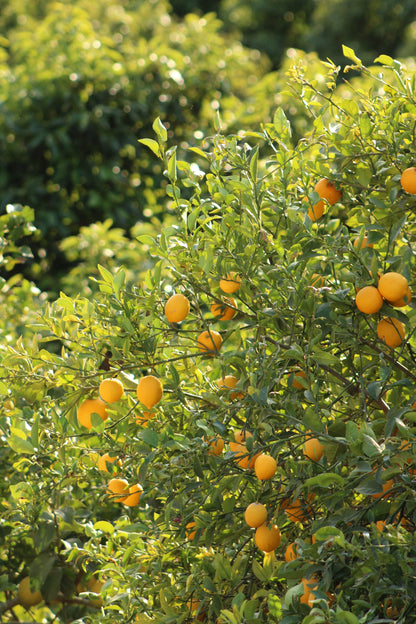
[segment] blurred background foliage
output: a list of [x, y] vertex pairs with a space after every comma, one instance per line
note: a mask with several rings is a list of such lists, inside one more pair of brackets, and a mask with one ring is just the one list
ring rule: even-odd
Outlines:
[[[34, 256], [24, 274], [42, 289], [56, 293], [62, 288], [88, 288], [88, 277], [97, 258], [114, 258], [121, 253], [128, 264], [128, 249], [120, 241], [134, 238], [138, 223], [145, 221], [157, 230], [170, 210], [164, 199], [162, 168], [138, 139], [153, 136], [152, 123], [160, 115], [172, 141], [184, 150], [213, 132], [215, 113], [220, 109], [224, 132], [255, 129], [271, 120], [275, 107], [282, 106], [293, 126], [295, 138], [301, 138], [312, 122], [299, 107], [299, 100], [286, 90], [287, 73], [294, 62], [301, 63], [303, 70], [322, 90], [325, 73], [321, 59], [343, 64], [341, 42], [353, 48], [366, 64], [379, 54], [410, 55], [416, 52], [416, 9], [413, 0], [362, 2], [358, 0], [285, 0], [269, 2], [262, 0], [221, 0], [217, 1], [163, 0], [81, 0], [57, 2], [50, 0], [0, 0], [0, 147], [2, 158], [0, 174], [0, 209], [3, 213], [7, 204], [28, 205], [34, 209], [37, 230], [31, 241]], [[132, 254], [131, 267], [139, 264]]]

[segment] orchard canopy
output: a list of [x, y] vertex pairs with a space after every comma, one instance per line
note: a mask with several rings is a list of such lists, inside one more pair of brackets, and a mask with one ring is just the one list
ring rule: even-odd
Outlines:
[[221, 624], [259, 623], [304, 624], [414, 623], [416, 619], [416, 585], [415, 308], [414, 304], [416, 228], [415, 83], [413, 68], [382, 54], [369, 70], [350, 49], [343, 47], [351, 63], [350, 81], [337, 86], [338, 68], [327, 62], [324, 76], [309, 78], [300, 61], [289, 70], [287, 89], [310, 118], [312, 130], [297, 142], [292, 139], [291, 125], [281, 108], [256, 132], [224, 133], [219, 114], [215, 130], [181, 160], [161, 118], [154, 121], [154, 135], [139, 143], [164, 168], [169, 216], [164, 224], [155, 220], [151, 232], [137, 236], [137, 258], [146, 257], [147, 270], [99, 267], [98, 289], [91, 298], [66, 296], [33, 309], [24, 336], [11, 341], [6, 328], [1, 353], [1, 461], [1, 622], [164, 623], [211, 622]]

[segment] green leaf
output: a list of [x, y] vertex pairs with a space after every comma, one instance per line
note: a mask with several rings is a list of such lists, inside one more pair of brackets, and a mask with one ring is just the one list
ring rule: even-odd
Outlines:
[[176, 157], [176, 153], [174, 150], [173, 152], [170, 156], [168, 162], [168, 176], [171, 182], [175, 183], [177, 179]]
[[153, 237], [149, 235], [143, 234], [145, 235], [140, 235], [136, 237], [136, 240], [144, 245], [153, 246], [155, 242]]
[[123, 287], [125, 283], [126, 274], [124, 269], [120, 268], [117, 272], [114, 278], [113, 283], [114, 291], [117, 298], [118, 299], [120, 299], [120, 292]]
[[47, 576], [42, 586], [42, 596], [44, 600], [49, 602], [53, 600], [57, 597], [60, 590], [63, 575], [63, 571], [62, 567], [58, 566], [54, 566], [50, 571]]
[[324, 473], [310, 478], [305, 481], [305, 487], [312, 487], [316, 486], [323, 487], [330, 487], [336, 485], [338, 485], [342, 487], [345, 483], [345, 479], [340, 475], [336, 473], [330, 472]]
[[158, 434], [154, 431], [150, 429], [143, 429], [139, 432], [138, 437], [150, 446], [155, 448], [158, 447], [159, 443], [159, 438]]
[[280, 107], [275, 110], [273, 120], [273, 124], [279, 138], [283, 143], [290, 142], [292, 134], [292, 130], [291, 125], [283, 109]]
[[33, 454], [36, 450], [32, 443], [30, 439], [25, 436], [24, 432], [18, 429], [12, 428], [11, 431], [11, 435], [6, 439], [9, 445], [16, 453], [21, 454]]
[[358, 65], [362, 66], [362, 62], [356, 55], [354, 50], [348, 46], [342, 45], [342, 50], [345, 57], [353, 61]]
[[[359, 124], [361, 135], [365, 138], [371, 135], [373, 129], [372, 126], [370, 119], [367, 113], [361, 113], [360, 117], [359, 118]], [[368, 168], [366, 164], [365, 166], [366, 170]], [[370, 175], [370, 179], [371, 181], [371, 177]]]
[[326, 526], [318, 529], [314, 534], [315, 539], [318, 541], [325, 541], [330, 540], [334, 541], [342, 546], [344, 545], [345, 541], [345, 537], [342, 531], [335, 527], [331, 526]]
[[38, 579], [40, 585], [44, 585], [43, 584], [54, 565], [56, 561], [56, 557], [47, 553], [42, 553], [31, 562], [29, 569], [29, 576]]
[[167, 132], [166, 128], [163, 124], [160, 119], [160, 117], [157, 117], [154, 121], [152, 125], [153, 129], [155, 132], [158, 138], [161, 143], [165, 143], [167, 140]]
[[34, 532], [33, 539], [34, 546], [36, 550], [41, 551], [45, 550], [57, 537], [57, 532], [55, 524], [52, 522], [41, 522], [37, 527]]
[[250, 158], [250, 171], [251, 177], [254, 183], [256, 183], [257, 179], [258, 161], [258, 146], [257, 146], [251, 151]]
[[390, 244], [395, 241], [397, 237], [400, 233], [406, 223], [407, 219], [406, 213], [403, 217], [394, 223], [389, 233], [389, 242]]
[[189, 147], [188, 150], [193, 152], [205, 159], [208, 159], [208, 155], [199, 148], [195, 147]]
[[101, 532], [112, 535], [114, 532], [114, 527], [110, 522], [106, 521], [97, 521], [93, 526], [94, 529]]
[[98, 264], [98, 269], [101, 275], [105, 282], [111, 285], [113, 284], [113, 275], [109, 270], [102, 266], [103, 265]]
[[146, 139], [140, 139], [137, 141], [148, 147], [156, 156], [160, 158], [161, 156], [160, 147], [158, 143], [154, 139], [150, 139], [144, 138]]
[[347, 611], [341, 610], [337, 610], [336, 615], [336, 620], [335, 620], [337, 624], [360, 624], [358, 618], [352, 613]]
[[387, 55], [383, 54], [380, 54], [374, 61], [374, 63], [379, 63], [388, 66], [393, 66], [394, 64], [394, 59], [391, 57]]
[[365, 495], [379, 494], [383, 492], [382, 484], [374, 478], [369, 478], [362, 481], [355, 489], [359, 493]]
[[219, 578], [224, 579], [230, 580], [232, 573], [232, 567], [230, 562], [228, 558], [218, 553], [215, 556], [213, 564], [216, 572], [216, 574]]
[[253, 560], [252, 567], [253, 572], [256, 577], [262, 582], [268, 582], [269, 580], [269, 574], [257, 560]]

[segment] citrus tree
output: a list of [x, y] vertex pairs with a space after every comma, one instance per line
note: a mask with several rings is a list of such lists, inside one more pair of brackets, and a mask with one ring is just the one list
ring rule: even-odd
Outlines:
[[154, 135], [140, 141], [164, 170], [169, 210], [176, 218], [156, 235], [148, 231], [136, 237], [140, 258], [146, 253], [151, 264], [141, 277], [100, 265], [94, 297], [71, 297], [63, 293], [40, 315], [32, 336], [11, 347], [2, 359], [2, 511], [0, 556], [8, 571], [0, 577], [3, 622], [35, 621], [187, 623], [196, 621], [224, 623], [341, 624], [415, 621], [416, 522], [414, 424], [416, 418], [414, 309], [411, 290], [414, 285], [415, 202], [414, 123], [416, 107], [412, 76], [405, 66], [385, 55], [376, 58], [377, 74], [365, 68], [350, 48], [343, 48], [366, 88], [354, 84], [340, 96], [335, 86], [337, 67], [327, 64], [327, 89], [321, 91], [299, 63], [291, 68], [289, 82], [312, 119], [313, 130], [296, 143], [282, 108], [256, 132], [223, 133], [219, 115], [213, 135], [191, 150], [187, 161], [180, 160], [159, 117], [153, 123]]

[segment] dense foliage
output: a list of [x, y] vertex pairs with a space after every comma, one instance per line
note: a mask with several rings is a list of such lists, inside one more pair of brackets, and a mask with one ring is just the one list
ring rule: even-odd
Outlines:
[[[43, 309], [30, 336], [2, 349], [0, 426], [2, 435], [0, 560], [9, 570], [0, 577], [3, 622], [24, 621], [27, 615], [16, 588], [29, 574], [37, 603], [28, 608], [33, 622], [151, 622], [166, 624], [200, 621], [233, 624], [325, 624], [413, 623], [416, 615], [415, 480], [415, 305], [407, 299], [399, 305], [380, 288], [384, 273], [415, 288], [415, 176], [414, 121], [416, 110], [412, 72], [384, 54], [377, 61], [377, 72], [369, 71], [348, 47], [344, 51], [363, 81], [340, 94], [336, 88], [337, 68], [327, 66], [323, 89], [307, 75], [302, 59], [292, 67], [290, 84], [313, 128], [298, 141], [281, 107], [257, 132], [225, 133], [218, 114], [215, 132], [181, 159], [160, 118], [155, 119], [152, 134], [141, 143], [166, 175], [165, 192], [172, 220], [136, 234], [137, 256], [148, 260], [147, 272], [127, 272], [115, 256], [99, 268], [95, 296], [61, 296]], [[281, 543], [259, 548], [245, 519], [245, 508], [255, 501], [265, 506], [268, 521], [281, 531]], [[86, 400], [97, 400], [101, 381], [112, 377], [123, 383], [124, 395], [104, 407], [98, 400], [91, 416]], [[115, 476], [144, 489], [136, 505], [128, 506], [112, 494]], [[164, 306], [173, 293], [186, 295], [191, 309], [181, 322], [169, 320]], [[356, 296], [371, 285], [382, 305], [370, 315], [357, 309]], [[391, 318], [402, 333], [396, 347], [389, 347], [378, 328], [382, 318]], [[260, 452], [275, 459], [275, 473], [264, 479], [250, 461]], [[139, 382], [150, 374], [156, 386], [156, 402], [144, 398]], [[235, 314], [222, 321], [211, 304], [228, 305]], [[98, 232], [84, 231], [84, 240], [109, 236], [108, 222]], [[223, 279], [231, 273], [242, 282], [232, 295]], [[414, 187], [402, 188], [402, 173], [409, 168]], [[121, 462], [97, 463], [105, 452]], [[203, 348], [212, 336], [218, 342], [212, 352]], [[327, 204], [316, 189], [329, 188]], [[236, 388], [223, 381], [227, 375], [235, 376]], [[298, 557], [284, 557], [290, 543]], [[224, 449], [211, 444], [223, 439]]]
[[[190, 16], [180, 22], [174, 21], [164, 0], [146, 3], [138, 1], [116, 5], [110, 0], [34, 3], [26, 1], [5, 3], [0, 23], [4, 25], [0, 51], [2, 90], [0, 104], [0, 128], [2, 159], [0, 178], [1, 207], [11, 203], [29, 204], [34, 210], [40, 231], [37, 246], [47, 248], [48, 271], [40, 269], [37, 279], [52, 269], [56, 275], [59, 269], [56, 259], [57, 243], [64, 237], [77, 234], [80, 227], [109, 218], [119, 227], [128, 228], [144, 217], [148, 218], [165, 207], [160, 204], [161, 166], [150, 159], [146, 150], [136, 139], [150, 135], [154, 118], [159, 115], [183, 148], [209, 130], [220, 100], [229, 125], [267, 118], [273, 104], [274, 84], [260, 82], [268, 66], [256, 51], [245, 50], [237, 40], [225, 40], [219, 33], [219, 22], [212, 15], [206, 18]], [[54, 287], [43, 280], [43, 288]]]

